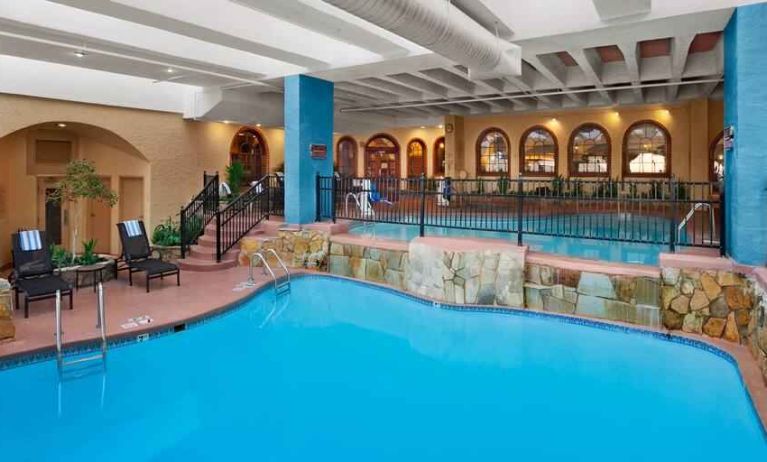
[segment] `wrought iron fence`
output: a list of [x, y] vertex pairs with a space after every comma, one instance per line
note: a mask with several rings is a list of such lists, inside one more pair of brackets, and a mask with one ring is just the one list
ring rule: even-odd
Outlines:
[[261, 221], [270, 215], [270, 198], [269, 177], [264, 177], [218, 212], [216, 222], [216, 253], [217, 261], [221, 261], [222, 256]]
[[419, 226], [419, 235], [424, 235], [429, 228], [448, 228], [516, 234], [517, 242], [523, 243], [525, 235], [541, 235], [668, 245], [673, 252], [676, 246], [723, 247], [723, 211], [719, 183], [699, 182], [683, 182], [675, 180], [589, 180], [557, 178], [547, 179], [509, 178], [460, 180], [416, 178], [385, 178], [317, 177], [317, 219], [346, 220]]
[[181, 208], [180, 215], [180, 239], [181, 255], [183, 259], [186, 255], [186, 252], [191, 245], [196, 243], [199, 237], [203, 232], [206, 225], [211, 221], [218, 211], [219, 197], [219, 180], [218, 173], [211, 174], [203, 173], [203, 189], [185, 206]]

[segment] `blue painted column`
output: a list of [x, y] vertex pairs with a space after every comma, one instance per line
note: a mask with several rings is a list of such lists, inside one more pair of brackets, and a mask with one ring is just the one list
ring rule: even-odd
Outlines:
[[736, 8], [725, 30], [725, 126], [733, 126], [735, 130], [733, 148], [725, 151], [726, 248], [729, 256], [741, 264], [764, 265], [767, 261], [767, 2]]
[[[304, 224], [314, 222], [316, 214], [316, 175], [328, 176], [333, 174], [333, 83], [304, 75], [296, 75], [284, 78], [285, 174], [285, 221], [289, 224]], [[323, 159], [313, 159], [310, 150], [311, 144], [327, 146], [327, 156]]]

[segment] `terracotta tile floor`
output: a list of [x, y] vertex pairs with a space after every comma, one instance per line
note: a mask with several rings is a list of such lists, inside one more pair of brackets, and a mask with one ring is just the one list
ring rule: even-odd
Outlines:
[[[151, 284], [152, 292], [146, 294], [143, 277], [134, 275], [134, 287], [129, 287], [126, 274], [122, 273], [120, 279], [105, 283], [107, 330], [109, 336], [127, 335], [134, 336], [142, 332], [170, 326], [211, 312], [247, 297], [254, 289], [232, 291], [234, 287], [247, 279], [248, 270], [242, 266], [215, 272], [182, 272], [182, 286], [176, 287], [174, 277], [164, 281], [154, 280]], [[0, 344], [0, 358], [53, 348], [55, 344], [54, 327], [54, 300], [45, 300], [30, 305], [30, 318], [24, 319], [22, 310], [17, 310], [14, 320], [17, 330], [16, 340]], [[736, 359], [742, 375], [765, 428], [767, 430], [767, 389], [756, 362], [746, 347], [719, 340], [676, 332], [672, 334], [707, 342], [728, 352]], [[64, 301], [63, 324], [65, 344], [97, 339], [99, 335], [96, 325], [96, 297], [90, 287], [80, 289], [75, 295], [75, 309], [71, 312]], [[141, 315], [150, 315], [154, 321], [149, 325], [125, 330], [120, 326], [129, 319]], [[272, 283], [270, 279], [257, 269], [254, 273], [257, 287]]]
[[[253, 288], [237, 292], [231, 290], [238, 284], [247, 279], [248, 271], [243, 266], [216, 272], [181, 272], [181, 287], [176, 286], [175, 277], [151, 281], [151, 292], [146, 294], [143, 275], [134, 274], [134, 287], [129, 287], [126, 272], [121, 272], [120, 279], [107, 282], [104, 286], [107, 326], [107, 335], [137, 334], [143, 331], [176, 324], [180, 321], [199, 316], [242, 299], [251, 293]], [[22, 309], [15, 311], [14, 322], [17, 331], [15, 341], [0, 343], [0, 357], [49, 348], [55, 346], [55, 303], [52, 299], [30, 303], [30, 315], [28, 319], [23, 318], [23, 294], [21, 300]], [[62, 302], [62, 321], [64, 344], [98, 338], [100, 332], [96, 328], [96, 296], [89, 286], [76, 292], [74, 297], [74, 310], [69, 311], [67, 297]], [[151, 324], [126, 330], [120, 327], [130, 318], [147, 314], [154, 319]], [[270, 283], [270, 279], [259, 270], [253, 272], [258, 285]]]

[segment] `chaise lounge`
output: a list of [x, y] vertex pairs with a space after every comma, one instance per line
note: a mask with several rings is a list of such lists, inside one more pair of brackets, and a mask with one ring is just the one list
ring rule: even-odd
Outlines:
[[146, 272], [146, 293], [150, 292], [150, 280], [175, 275], [180, 287], [180, 271], [177, 265], [163, 261], [158, 258], [151, 258], [153, 252], [148, 239], [143, 221], [137, 220], [131, 220], [117, 224], [122, 247], [122, 256], [129, 274], [129, 283], [132, 287], [132, 274], [136, 272]]
[[12, 246], [13, 269], [12, 278], [16, 309], [19, 309], [19, 292], [25, 293], [24, 314], [25, 318], [29, 318], [29, 302], [37, 301], [56, 297], [56, 292], [60, 291], [62, 296], [69, 295], [69, 307], [73, 310], [73, 290], [71, 285], [55, 274], [49, 250], [47, 246], [45, 232], [34, 230], [16, 232], [11, 236]]

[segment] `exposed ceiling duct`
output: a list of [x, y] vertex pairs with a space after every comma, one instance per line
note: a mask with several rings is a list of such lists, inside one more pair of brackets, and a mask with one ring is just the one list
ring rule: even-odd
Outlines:
[[521, 48], [497, 37], [446, 0], [419, 1], [415, 0], [324, 0], [325, 2], [357, 16], [467, 67], [471, 79], [486, 79], [521, 75]]

